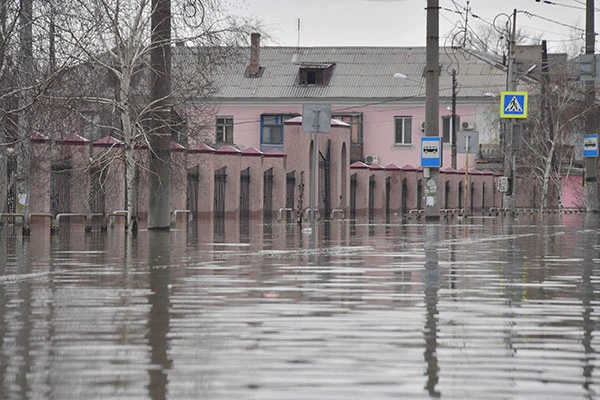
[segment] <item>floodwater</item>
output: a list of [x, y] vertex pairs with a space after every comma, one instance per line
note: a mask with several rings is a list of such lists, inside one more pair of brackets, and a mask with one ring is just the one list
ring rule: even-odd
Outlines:
[[53, 236], [35, 227], [30, 238], [4, 237], [0, 242], [0, 399], [9, 399], [377, 399], [595, 399], [600, 391], [599, 359], [600, 225], [596, 215], [523, 216], [519, 219], [483, 218], [433, 223], [368, 224], [345, 221], [319, 225], [311, 235], [294, 225], [226, 222], [221, 225], [203, 221], [201, 226], [167, 232], [141, 232], [131, 239], [121, 231], [82, 233], [81, 227], [72, 226]]

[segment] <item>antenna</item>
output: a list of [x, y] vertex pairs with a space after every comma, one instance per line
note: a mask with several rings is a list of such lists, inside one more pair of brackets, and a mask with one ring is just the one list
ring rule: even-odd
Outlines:
[[468, 30], [468, 23], [470, 8], [470, 1], [467, 1], [467, 5], [465, 11], [466, 11], [465, 22], [464, 32], [463, 41], [463, 47], [466, 47], [466, 43]]
[[299, 49], [300, 45], [300, 34], [301, 30], [300, 19], [299, 17], [297, 20], [297, 46]]

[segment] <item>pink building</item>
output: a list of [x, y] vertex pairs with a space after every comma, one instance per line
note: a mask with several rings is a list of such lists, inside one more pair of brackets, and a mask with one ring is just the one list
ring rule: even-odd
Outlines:
[[[191, 215], [202, 220], [216, 216], [234, 220], [262, 216], [266, 221], [296, 217], [309, 207], [311, 174], [317, 168], [316, 205], [322, 218], [394, 218], [424, 209], [424, 180], [421, 166], [420, 141], [425, 135], [425, 47], [260, 47], [260, 35], [254, 34], [244, 57], [235, 60], [215, 78], [218, 91], [208, 104], [200, 102], [179, 107], [189, 134], [187, 145], [172, 144], [171, 197], [170, 207], [175, 221], [182, 222]], [[440, 49], [439, 134], [442, 138], [443, 153], [440, 177], [440, 208], [449, 210], [502, 208], [502, 195], [497, 191], [498, 165], [490, 162], [489, 149], [499, 147], [498, 94], [506, 87], [506, 74], [500, 67], [475, 56], [459, 57], [457, 52]], [[66, 212], [90, 215], [124, 210], [126, 194], [123, 163], [101, 164], [97, 160], [120, 157], [123, 144], [109, 136], [94, 142], [72, 133], [56, 140], [53, 159], [47, 139], [42, 134], [33, 138], [36, 163], [35, 180], [40, 182], [32, 193], [32, 212]], [[317, 149], [311, 135], [301, 131], [302, 104], [329, 104], [332, 110], [332, 132], [319, 136]], [[141, 167], [139, 177], [140, 190], [136, 203], [140, 224], [144, 224], [148, 209], [148, 180], [143, 168], [147, 161], [147, 148], [137, 148], [136, 160]], [[462, 153], [452, 160], [451, 147], [459, 131], [479, 132], [480, 150], [467, 158]], [[562, 204], [566, 207], [582, 207], [581, 177], [571, 174], [564, 177]], [[539, 189], [533, 185], [521, 184], [517, 199], [520, 208], [535, 208]], [[58, 180], [66, 189], [59, 194], [51, 192]], [[312, 154], [319, 153], [319, 165], [313, 165]], [[456, 71], [456, 87], [451, 72]], [[185, 51], [184, 45], [173, 51]], [[96, 161], [90, 164], [90, 154]]]
[[[425, 81], [423, 77], [426, 48], [420, 47], [260, 47], [260, 35], [253, 33], [245, 58], [234, 60], [229, 68], [217, 78], [218, 92], [212, 101], [214, 129], [205, 130], [201, 139], [218, 147], [226, 144], [235, 146], [241, 150], [255, 148], [265, 151], [276, 149], [284, 151], [286, 130], [284, 122], [301, 114], [303, 104], [326, 103], [332, 106], [332, 117], [350, 124], [349, 163], [420, 166], [420, 140], [425, 134]], [[442, 167], [480, 169], [498, 168], [493, 162], [486, 162], [487, 152], [482, 150], [469, 155], [469, 161], [460, 153], [452, 160], [451, 147], [459, 131], [478, 132], [480, 144], [484, 149], [498, 148], [500, 135], [499, 94], [506, 89], [506, 70], [501, 64], [489, 57], [471, 54], [463, 56], [455, 50], [440, 49], [439, 124], [437, 128], [443, 143]], [[491, 203], [500, 206], [493, 182], [479, 187], [463, 188], [463, 193], [474, 190], [473, 205]], [[518, 194], [518, 207], [532, 207], [531, 195]], [[562, 196], [570, 205], [576, 195], [568, 194]], [[448, 201], [458, 201], [458, 193], [453, 193]], [[573, 190], [573, 185], [564, 184], [564, 190]], [[470, 205], [456, 204], [461, 209]], [[413, 187], [413, 193], [417, 195], [418, 187]], [[455, 70], [456, 86], [452, 83]]]
[[[349, 160], [380, 164], [420, 165], [420, 138], [424, 136], [425, 104], [425, 81], [422, 76], [425, 63], [425, 48], [345, 47], [262, 47], [258, 53], [260, 35], [253, 35], [253, 45], [247, 60], [241, 59], [220, 76], [217, 84], [220, 89], [213, 101], [215, 130], [205, 132], [204, 139], [207, 143], [234, 144], [242, 150], [250, 146], [265, 151], [275, 148], [283, 151], [285, 121], [301, 114], [303, 103], [327, 103], [332, 105], [332, 116], [351, 125]], [[489, 93], [500, 93], [506, 85], [506, 74], [474, 56], [466, 60], [461, 60], [460, 71], [457, 76], [459, 90], [456, 103], [456, 130], [479, 131], [482, 143], [498, 140], [498, 98], [489, 97]], [[456, 60], [442, 51], [441, 56], [439, 131], [444, 143], [443, 166], [450, 166], [452, 162], [450, 152], [453, 134], [452, 123], [452, 83], [451, 70], [457, 68]], [[456, 165], [465, 165], [464, 155], [458, 154]], [[254, 65], [255, 74], [250, 71], [250, 59]], [[394, 74], [399, 72], [404, 79], [395, 79]], [[472, 155], [469, 164], [473, 164], [476, 155]]]

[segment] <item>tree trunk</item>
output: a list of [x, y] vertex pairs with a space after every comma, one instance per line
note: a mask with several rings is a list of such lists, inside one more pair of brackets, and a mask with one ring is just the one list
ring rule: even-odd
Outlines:
[[151, 79], [152, 93], [151, 100], [154, 104], [152, 115], [152, 130], [149, 136], [150, 149], [149, 176], [149, 202], [148, 229], [170, 229], [170, 145], [171, 141], [170, 126], [170, 108], [168, 102], [171, 91], [171, 9], [170, 0], [152, 0], [151, 71]]
[[137, 210], [135, 206], [135, 201], [137, 198], [138, 189], [137, 185], [136, 172], [135, 149], [135, 139], [128, 113], [122, 112], [123, 132], [125, 139], [125, 149], [124, 153], [125, 157], [125, 174], [127, 201], [126, 207], [127, 213], [127, 219], [126, 223], [129, 231], [133, 232], [137, 230]]
[[132, 80], [131, 69], [128, 65], [124, 65], [121, 72], [119, 84], [119, 93], [118, 100], [120, 108], [121, 123], [123, 136], [125, 145], [125, 176], [127, 196], [127, 202], [126, 206], [127, 214], [127, 219], [126, 223], [129, 231], [133, 232], [137, 230], [137, 210], [135, 206], [137, 197], [138, 189], [136, 175], [135, 146], [135, 129], [131, 121], [129, 98], [129, 94]]
[[19, 18], [20, 24], [20, 47], [19, 84], [22, 90], [19, 100], [18, 134], [19, 140], [17, 154], [17, 212], [27, 215], [29, 213], [30, 201], [30, 185], [32, 148], [32, 144], [30, 136], [31, 126], [31, 119], [29, 107], [32, 101], [31, 94], [31, 87], [33, 75], [33, 44], [32, 21], [32, 0], [21, 0], [21, 13]]
[[[0, 213], [4, 213], [7, 212], [6, 206], [7, 204], [8, 187], [7, 170], [6, 146], [2, 145], [0, 148]], [[3, 118], [0, 127], [0, 143], [5, 144], [5, 138], [4, 123]], [[1, 227], [1, 220], [0, 225]]]
[[[5, 126], [6, 128], [6, 112], [2, 111], [0, 118], [0, 144], [2, 144], [0, 147], [0, 212], [3, 213], [8, 212], [7, 207], [8, 186], [7, 165], [8, 164], [5, 142], [6, 144]], [[6, 47], [6, 36], [4, 35], [6, 22], [6, 0], [0, 0], [0, 27], [2, 27], [2, 32], [0, 32], [0, 43], [4, 43], [0, 47], [0, 67], [4, 66]], [[3, 111], [7, 109], [4, 97], [1, 102]], [[0, 228], [2, 225], [2, 221], [0, 221]], [[5, 90], [3, 86], [1, 90]]]
[[132, 147], [126, 147], [125, 152], [125, 171], [126, 179], [127, 201], [126, 207], [127, 213], [127, 227], [130, 233], [137, 231], [137, 211], [136, 202], [138, 191], [138, 181], [136, 178], [136, 167], [134, 155], [136, 150]]
[[543, 212], [547, 209], [548, 196], [550, 180], [550, 176], [552, 172], [552, 168], [555, 149], [555, 145], [556, 141], [554, 139], [551, 143], [551, 147], [545, 162], [543, 178], [542, 179], [541, 204], [540, 211]]

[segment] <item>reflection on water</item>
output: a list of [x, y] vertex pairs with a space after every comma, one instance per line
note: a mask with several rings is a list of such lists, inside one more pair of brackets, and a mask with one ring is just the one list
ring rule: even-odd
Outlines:
[[263, 224], [258, 221], [200, 221], [197, 225], [169, 232], [140, 232], [134, 239], [119, 231], [83, 233], [80, 227], [70, 227], [51, 237], [45, 229], [33, 230], [30, 238], [3, 237], [0, 248], [0, 399], [42, 398], [55, 399], [105, 398], [174, 399], [286, 399], [489, 398], [594, 399], [598, 391], [598, 312], [600, 231], [597, 216], [567, 215], [509, 221], [484, 218], [438, 224], [382, 224], [341, 221], [318, 225], [313, 235], [293, 224]]
[[148, 340], [151, 351], [149, 374], [150, 381], [149, 386], [149, 397], [153, 399], [167, 399], [168, 370], [171, 364], [168, 353], [168, 344], [170, 299], [169, 292], [171, 253], [170, 233], [162, 231], [150, 231], [148, 235], [148, 267], [150, 292], [148, 298], [150, 309], [148, 320]]

